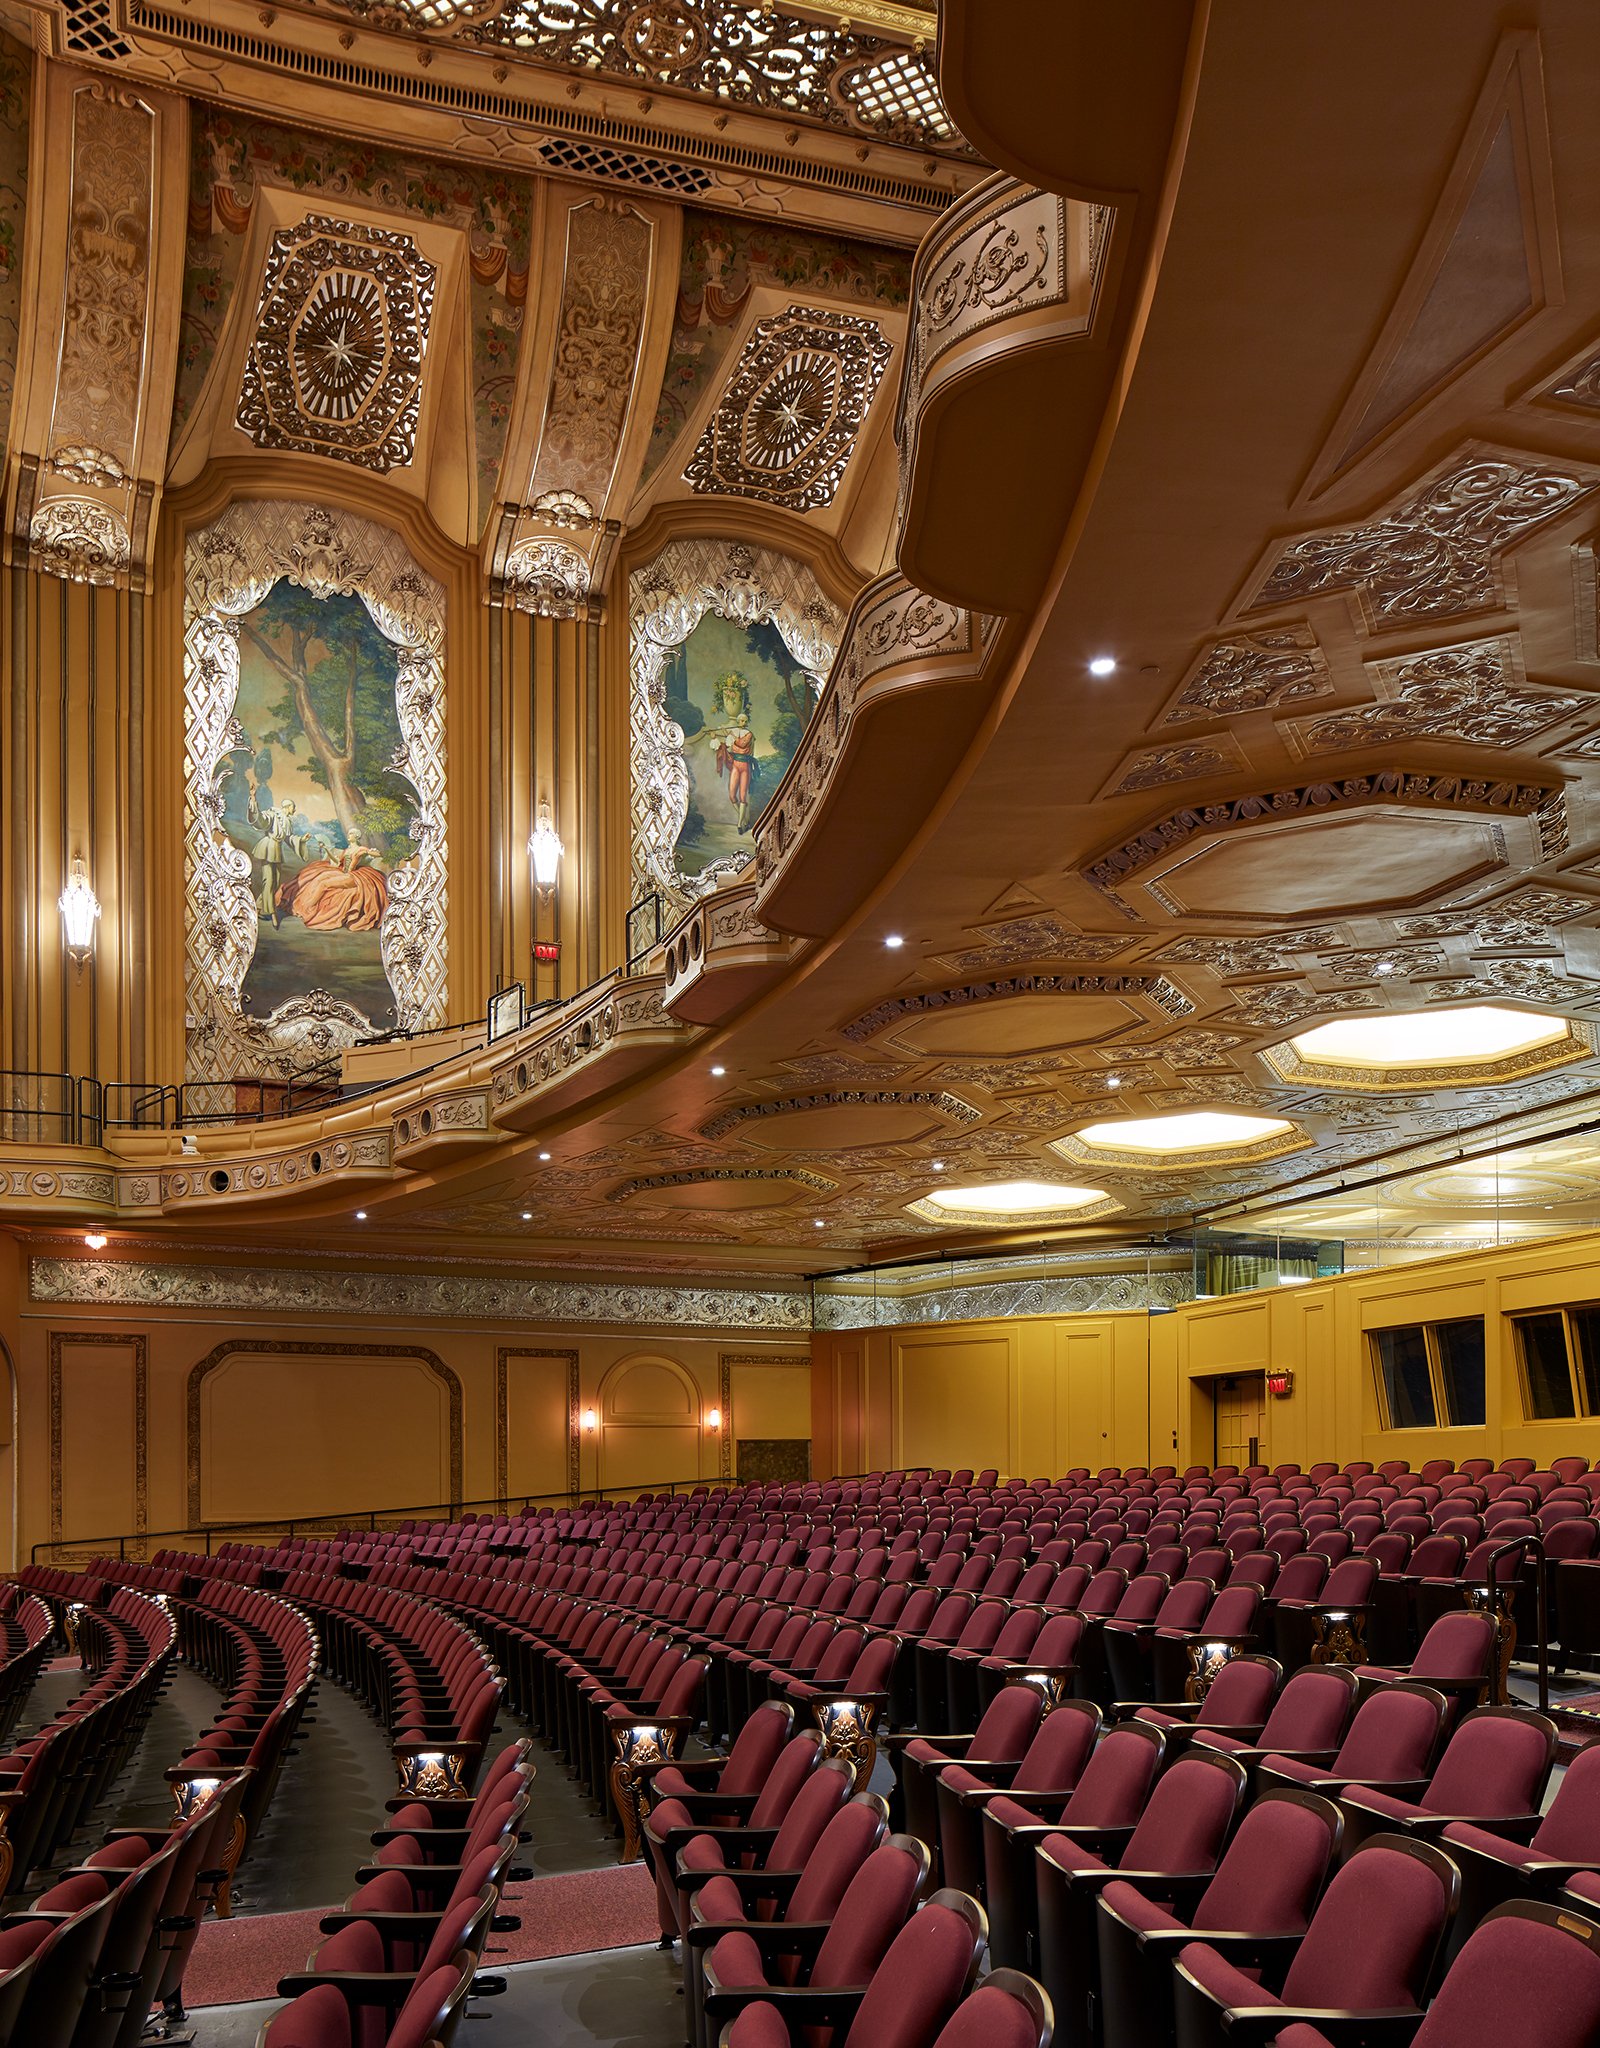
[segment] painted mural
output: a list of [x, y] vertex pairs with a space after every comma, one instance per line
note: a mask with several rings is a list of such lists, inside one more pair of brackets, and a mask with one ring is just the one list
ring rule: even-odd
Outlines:
[[683, 245], [677, 313], [663, 385], [644, 469], [646, 479], [664, 461], [698, 401], [725, 361], [750, 290], [760, 285], [779, 285], [827, 297], [900, 308], [909, 301], [911, 259], [907, 252], [815, 233], [774, 222], [753, 222], [687, 209], [683, 218]]
[[241, 1008], [263, 1020], [318, 989], [351, 1006], [374, 1028], [388, 1028], [398, 1021], [379, 946], [391, 876], [418, 854], [407, 787], [388, 766], [403, 744], [395, 701], [397, 658], [359, 598], [346, 595], [320, 597], [282, 581], [239, 622], [239, 690], [234, 709], [243, 735], [224, 785], [223, 829], [251, 864], [251, 886], [258, 919], [255, 951], [241, 988]]
[[666, 713], [683, 731], [683, 758], [688, 771], [689, 803], [675, 846], [676, 866], [685, 877], [697, 876], [710, 862], [750, 853], [752, 829], [775, 793], [799, 745], [816, 701], [813, 684], [773, 623], [749, 624], [708, 613], [667, 659], [664, 676]]
[[18, 350], [22, 259], [29, 158], [30, 107], [33, 70], [32, 52], [8, 36], [0, 35], [0, 460], [4, 455], [8, 436]]
[[423, 220], [439, 220], [466, 229], [469, 238], [472, 354], [470, 378], [480, 521], [492, 504], [509, 423], [529, 273], [533, 198], [532, 181], [507, 173], [404, 155], [351, 139], [311, 134], [196, 104], [192, 150], [188, 239], [174, 418], [180, 426], [197, 404], [221, 338], [242, 260], [258, 185], [264, 182], [331, 202], [353, 197]]

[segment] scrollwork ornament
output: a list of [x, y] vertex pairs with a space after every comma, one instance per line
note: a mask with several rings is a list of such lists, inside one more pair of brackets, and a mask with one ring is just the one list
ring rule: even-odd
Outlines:
[[113, 584], [126, 577], [132, 556], [128, 527], [119, 513], [96, 500], [72, 496], [49, 499], [34, 512], [29, 529], [29, 555], [36, 566], [67, 581], [97, 585]]
[[559, 619], [579, 619], [587, 615], [590, 581], [590, 564], [584, 555], [566, 543], [547, 539], [527, 539], [518, 543], [507, 558], [502, 578], [506, 596], [519, 610]]
[[710, 861], [694, 875], [677, 866], [676, 845], [688, 813], [690, 788], [682, 728], [665, 713], [667, 662], [708, 613], [747, 625], [772, 623], [805, 673], [814, 698], [820, 696], [836, 654], [841, 620], [805, 564], [748, 543], [714, 538], [682, 538], [669, 543], [654, 560], [630, 576], [630, 773], [635, 896], [659, 891], [671, 912], [680, 913], [746, 864], [744, 855], [731, 855]]
[[248, 857], [223, 830], [224, 785], [243, 735], [234, 711], [239, 689], [239, 624], [281, 579], [319, 596], [356, 595], [395, 654], [395, 709], [403, 742], [391, 768], [410, 793], [415, 856], [391, 871], [379, 949], [401, 1029], [427, 1028], [444, 1020], [447, 996], [447, 810], [444, 673], [445, 604], [443, 587], [418, 567], [394, 531], [329, 507], [277, 501], [240, 501], [188, 539], [185, 552], [186, 872], [186, 1006], [196, 1021], [188, 1040], [188, 1072], [197, 1081], [219, 1073], [287, 1076], [370, 1030], [370, 1020], [325, 991], [313, 990], [260, 1020], [247, 1015], [240, 999], [259, 930]]

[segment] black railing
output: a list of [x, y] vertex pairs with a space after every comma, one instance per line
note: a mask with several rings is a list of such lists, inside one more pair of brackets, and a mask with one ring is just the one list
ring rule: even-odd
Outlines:
[[652, 893], [636, 901], [628, 913], [626, 927], [627, 972], [631, 975], [660, 943], [663, 935], [663, 899], [659, 893]]
[[143, 1556], [153, 1547], [172, 1547], [182, 1538], [201, 1545], [209, 1556], [215, 1542], [245, 1538], [291, 1540], [297, 1535], [328, 1535], [341, 1532], [377, 1534], [391, 1533], [401, 1521], [456, 1521], [465, 1513], [507, 1513], [544, 1506], [569, 1506], [606, 1501], [632, 1502], [642, 1495], [666, 1494], [671, 1497], [736, 1488], [742, 1483], [735, 1477], [720, 1477], [639, 1483], [626, 1488], [566, 1490], [538, 1495], [512, 1493], [473, 1500], [434, 1501], [398, 1507], [225, 1522], [204, 1522], [173, 1529], [86, 1536], [35, 1544], [30, 1553], [33, 1563], [50, 1562], [66, 1552], [68, 1562], [86, 1554], [127, 1556], [131, 1547]]
[[103, 1129], [103, 1102], [99, 1084], [90, 1077], [0, 1069], [0, 1143], [98, 1145]]

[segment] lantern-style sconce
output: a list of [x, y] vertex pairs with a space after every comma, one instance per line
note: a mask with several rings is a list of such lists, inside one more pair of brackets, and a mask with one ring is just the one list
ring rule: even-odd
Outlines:
[[705, 1426], [708, 1432], [715, 1433], [721, 1429], [722, 1417], [720, 1409], [713, 1407], [706, 1412], [705, 1419]]
[[90, 884], [86, 866], [81, 857], [76, 857], [73, 861], [68, 881], [58, 900], [67, 950], [79, 972], [93, 949], [96, 925], [101, 916], [101, 906]]
[[554, 827], [548, 802], [540, 802], [535, 828], [528, 841], [528, 851], [536, 889], [541, 900], [547, 900], [555, 889], [559, 876], [560, 863], [566, 850]]
[[589, 1407], [582, 1410], [581, 1425], [584, 1432], [591, 1433], [597, 1429], [597, 1416], [595, 1408]]

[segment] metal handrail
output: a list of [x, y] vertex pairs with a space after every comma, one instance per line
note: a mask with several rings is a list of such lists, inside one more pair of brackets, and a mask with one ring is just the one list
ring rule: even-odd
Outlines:
[[31, 1562], [48, 1562], [43, 1553], [92, 1550], [106, 1552], [115, 1544], [118, 1559], [125, 1559], [130, 1545], [143, 1549], [180, 1537], [203, 1538], [206, 1556], [212, 1554], [212, 1541], [247, 1532], [274, 1533], [291, 1539], [298, 1533], [328, 1534], [337, 1531], [380, 1533], [380, 1524], [423, 1516], [441, 1520], [458, 1520], [463, 1514], [486, 1509], [504, 1513], [544, 1505], [575, 1505], [624, 1497], [630, 1502], [643, 1494], [691, 1495], [697, 1490], [731, 1490], [743, 1483], [737, 1477], [722, 1476], [643, 1483], [623, 1490], [569, 1489], [539, 1495], [511, 1494], [469, 1500], [434, 1501], [412, 1505], [289, 1517], [262, 1517], [241, 1521], [198, 1523], [170, 1529], [63, 1538], [31, 1546]]

